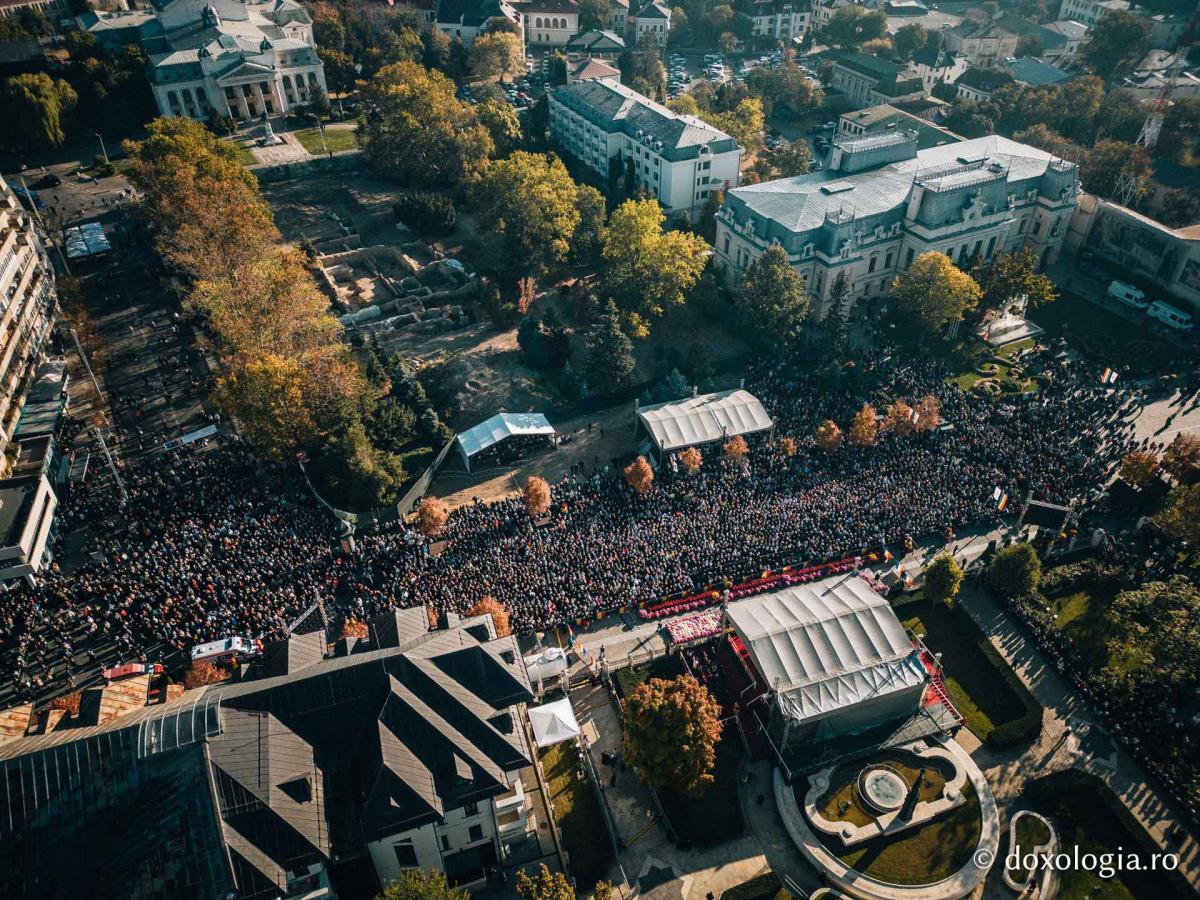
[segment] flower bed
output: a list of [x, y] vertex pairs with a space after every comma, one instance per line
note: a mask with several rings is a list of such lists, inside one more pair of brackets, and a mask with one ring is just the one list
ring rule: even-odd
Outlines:
[[721, 612], [717, 609], [709, 609], [691, 616], [687, 616], [671, 620], [666, 625], [669, 635], [670, 643], [674, 645], [685, 644], [711, 637], [719, 633], [721, 629]]

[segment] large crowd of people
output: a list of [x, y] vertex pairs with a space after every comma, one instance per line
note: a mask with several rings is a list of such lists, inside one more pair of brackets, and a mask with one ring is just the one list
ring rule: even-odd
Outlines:
[[[794, 435], [798, 452], [786, 457], [778, 441], [754, 440], [745, 464], [725, 463], [719, 446], [704, 447], [705, 463], [695, 475], [661, 473], [650, 492], [640, 497], [625, 484], [618, 467], [577, 473], [554, 486], [550, 523], [532, 521], [520, 499], [463, 507], [451, 515], [441, 553], [430, 553], [427, 541], [405, 525], [359, 535], [352, 553], [339, 546], [337, 523], [294, 474], [265, 463], [236, 443], [208, 453], [185, 448], [152, 457], [128, 474], [129, 504], [122, 509], [112, 488], [85, 490], [62, 504], [59, 533], [87, 535], [81, 563], [67, 575], [56, 565], [0, 596], [0, 620], [4, 643], [0, 681], [20, 696], [33, 696], [117, 659], [185, 651], [196, 643], [234, 634], [270, 637], [321, 598], [330, 614], [366, 619], [390, 607], [420, 604], [462, 611], [489, 594], [507, 607], [518, 632], [573, 623], [779, 565], [816, 561], [879, 546], [997, 519], [996, 487], [1011, 496], [1010, 513], [1026, 495], [1060, 503], [1097, 486], [1125, 443], [1105, 439], [1129, 395], [1107, 389], [1087, 365], [1064, 366], [1041, 392], [996, 400], [959, 391], [936, 365], [863, 352], [853, 379], [808, 373], [786, 361], [756, 369], [748, 384], [776, 417], [776, 437]], [[931, 394], [939, 398], [944, 429], [911, 435], [884, 434], [875, 446], [848, 446], [832, 456], [819, 450], [811, 437], [818, 423], [832, 417], [844, 426], [865, 399], [918, 398]]]

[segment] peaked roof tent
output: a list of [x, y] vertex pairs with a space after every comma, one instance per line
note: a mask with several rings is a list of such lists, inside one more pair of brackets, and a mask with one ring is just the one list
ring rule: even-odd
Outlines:
[[533, 731], [535, 742], [540, 749], [577, 737], [581, 731], [569, 699], [564, 698], [557, 701], [528, 709], [528, 717]]
[[888, 602], [856, 575], [833, 577], [730, 603], [726, 613], [762, 676], [778, 694], [780, 705], [797, 721], [820, 716], [896, 691], [920, 688], [928, 677], [918, 653]]
[[457, 440], [459, 451], [468, 469], [470, 468], [470, 459], [484, 450], [512, 436], [525, 435], [539, 435], [552, 436], [556, 432], [542, 413], [500, 413], [458, 435]]
[[660, 452], [667, 452], [709, 442], [767, 430], [773, 427], [773, 421], [757, 398], [745, 390], [738, 389], [709, 394], [640, 408], [636, 413]]

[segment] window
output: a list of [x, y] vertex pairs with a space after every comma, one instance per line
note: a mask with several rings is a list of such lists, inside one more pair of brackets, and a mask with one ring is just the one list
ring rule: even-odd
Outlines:
[[872, 273], [876, 271], [878, 260], [878, 256], [870, 256], [869, 262], [868, 273]]
[[441, 843], [443, 851], [450, 851], [450, 842], [448, 834], [441, 834]]
[[893, 260], [893, 254], [890, 250], [886, 255], [885, 262], [885, 269], [891, 268]]
[[469, 840], [473, 842], [483, 840], [483, 830], [481, 825], [475, 824], [477, 825], [471, 825], [468, 830], [468, 834]]
[[403, 868], [416, 867], [418, 864], [417, 856], [413, 845], [410, 840], [394, 845], [394, 850], [398, 864]]
[[989, 241], [987, 247], [986, 255], [989, 259], [992, 255], [995, 247], [996, 240], [996, 236], [992, 236]]
[[479, 814], [478, 804], [475, 802], [469, 802], [464, 805], [463, 810], [465, 817], [473, 817]]
[[1035, 218], [1032, 233], [1033, 236], [1038, 236], [1040, 233], [1042, 225], [1042, 220], [1039, 218]]
[[730, 240], [729, 236], [725, 236], [724, 241], [724, 251], [727, 255], [730, 248]]
[[1028, 219], [1023, 217], [1020, 221], [1018, 231], [1019, 234], [1024, 234], [1026, 230]]
[[907, 252], [905, 264], [906, 268], [912, 265], [914, 258], [914, 251], [911, 247]]

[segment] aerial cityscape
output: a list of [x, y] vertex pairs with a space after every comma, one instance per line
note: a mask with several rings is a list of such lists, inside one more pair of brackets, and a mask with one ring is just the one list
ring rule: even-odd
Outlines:
[[1193, 0], [0, 0], [0, 865], [6, 898], [65, 900], [1149, 900], [1200, 897], [1200, 185], [1200, 2]]

